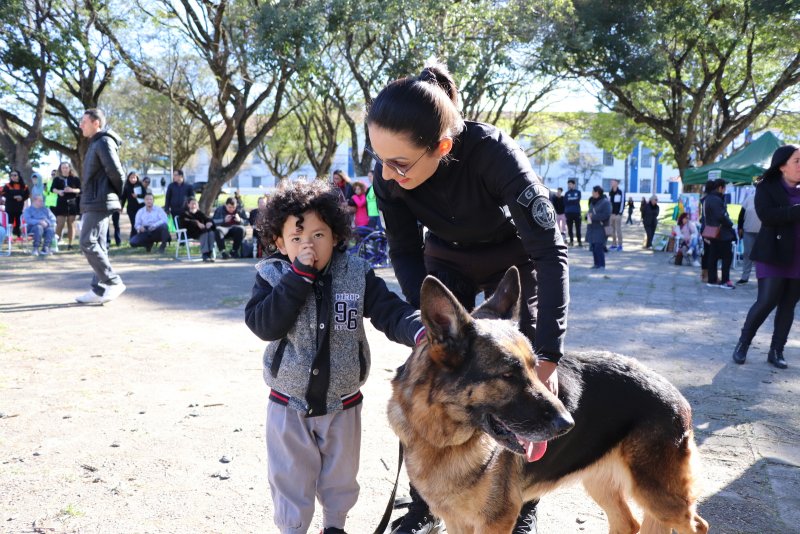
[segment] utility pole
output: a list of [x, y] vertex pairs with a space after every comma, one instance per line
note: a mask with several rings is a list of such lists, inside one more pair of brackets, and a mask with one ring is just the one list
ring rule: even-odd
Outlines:
[[173, 85], [177, 68], [177, 62], [175, 56], [175, 51], [172, 42], [172, 36], [171, 31], [168, 32], [169, 54], [170, 61], [169, 66], [170, 71], [169, 78], [169, 148], [170, 170], [168, 182], [172, 180], [174, 169], [173, 142]]

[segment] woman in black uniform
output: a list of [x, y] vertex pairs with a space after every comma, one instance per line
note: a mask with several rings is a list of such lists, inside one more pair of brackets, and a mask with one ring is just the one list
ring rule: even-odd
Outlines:
[[[399, 282], [407, 300], [418, 308], [421, 284], [427, 273], [437, 276], [469, 310], [474, 307], [477, 293], [491, 294], [507, 269], [513, 265], [519, 268], [524, 304], [521, 308], [520, 329], [531, 341], [540, 361], [537, 370], [540, 379], [557, 395], [557, 363], [562, 354], [568, 302], [568, 266], [566, 246], [556, 228], [556, 214], [548, 195], [523, 151], [510, 137], [491, 125], [464, 121], [457, 107], [458, 94], [455, 82], [442, 64], [426, 67], [418, 76], [396, 80], [383, 89], [371, 105], [367, 118], [372, 156], [377, 162], [373, 187], [385, 220], [391, 258]], [[393, 533], [420, 532], [436, 533], [440, 527], [413, 490], [411, 507]], [[514, 533], [535, 533], [535, 503], [525, 503]], [[429, 229], [424, 239], [419, 227]]]

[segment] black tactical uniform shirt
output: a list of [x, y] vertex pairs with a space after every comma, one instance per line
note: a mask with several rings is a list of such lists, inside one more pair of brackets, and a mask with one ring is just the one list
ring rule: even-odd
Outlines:
[[[555, 227], [556, 215], [549, 198], [549, 191], [542, 185], [521, 148], [511, 139], [494, 126], [467, 121], [465, 130], [454, 139], [454, 146], [450, 156], [442, 161], [434, 175], [413, 190], [405, 190], [393, 180], [383, 180], [381, 164], [376, 166], [373, 185], [380, 208], [384, 216], [393, 265], [400, 285], [409, 302], [418, 307], [421, 284], [426, 274], [424, 262], [424, 245], [418, 222], [439, 239], [459, 249], [486, 243], [502, 243], [520, 240], [533, 264], [538, 283], [536, 335], [534, 346], [537, 352], [553, 362], [562, 356], [568, 301], [568, 272], [567, 249]], [[511, 265], [497, 265], [498, 271]]]

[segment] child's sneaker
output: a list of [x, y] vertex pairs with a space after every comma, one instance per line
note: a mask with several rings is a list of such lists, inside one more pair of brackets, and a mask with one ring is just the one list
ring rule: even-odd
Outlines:
[[722, 289], [732, 290], [736, 288], [735, 287], [733, 283], [730, 280], [718, 286]]
[[32, 256], [39, 256], [39, 250], [35, 248], [32, 251]]

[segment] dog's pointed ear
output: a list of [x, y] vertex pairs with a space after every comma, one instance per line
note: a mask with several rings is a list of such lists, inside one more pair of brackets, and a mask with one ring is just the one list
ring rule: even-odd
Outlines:
[[438, 279], [429, 275], [423, 282], [420, 295], [420, 308], [422, 321], [426, 328], [426, 334], [431, 347], [429, 351], [430, 358], [440, 366], [453, 369], [460, 366], [464, 359], [466, 338], [464, 329], [473, 320], [456, 298]]
[[503, 278], [490, 298], [486, 301], [477, 309], [472, 313], [473, 317], [478, 318], [511, 319], [517, 321], [519, 317], [520, 294], [521, 290], [519, 274], [517, 267], [513, 266], [506, 271]]

